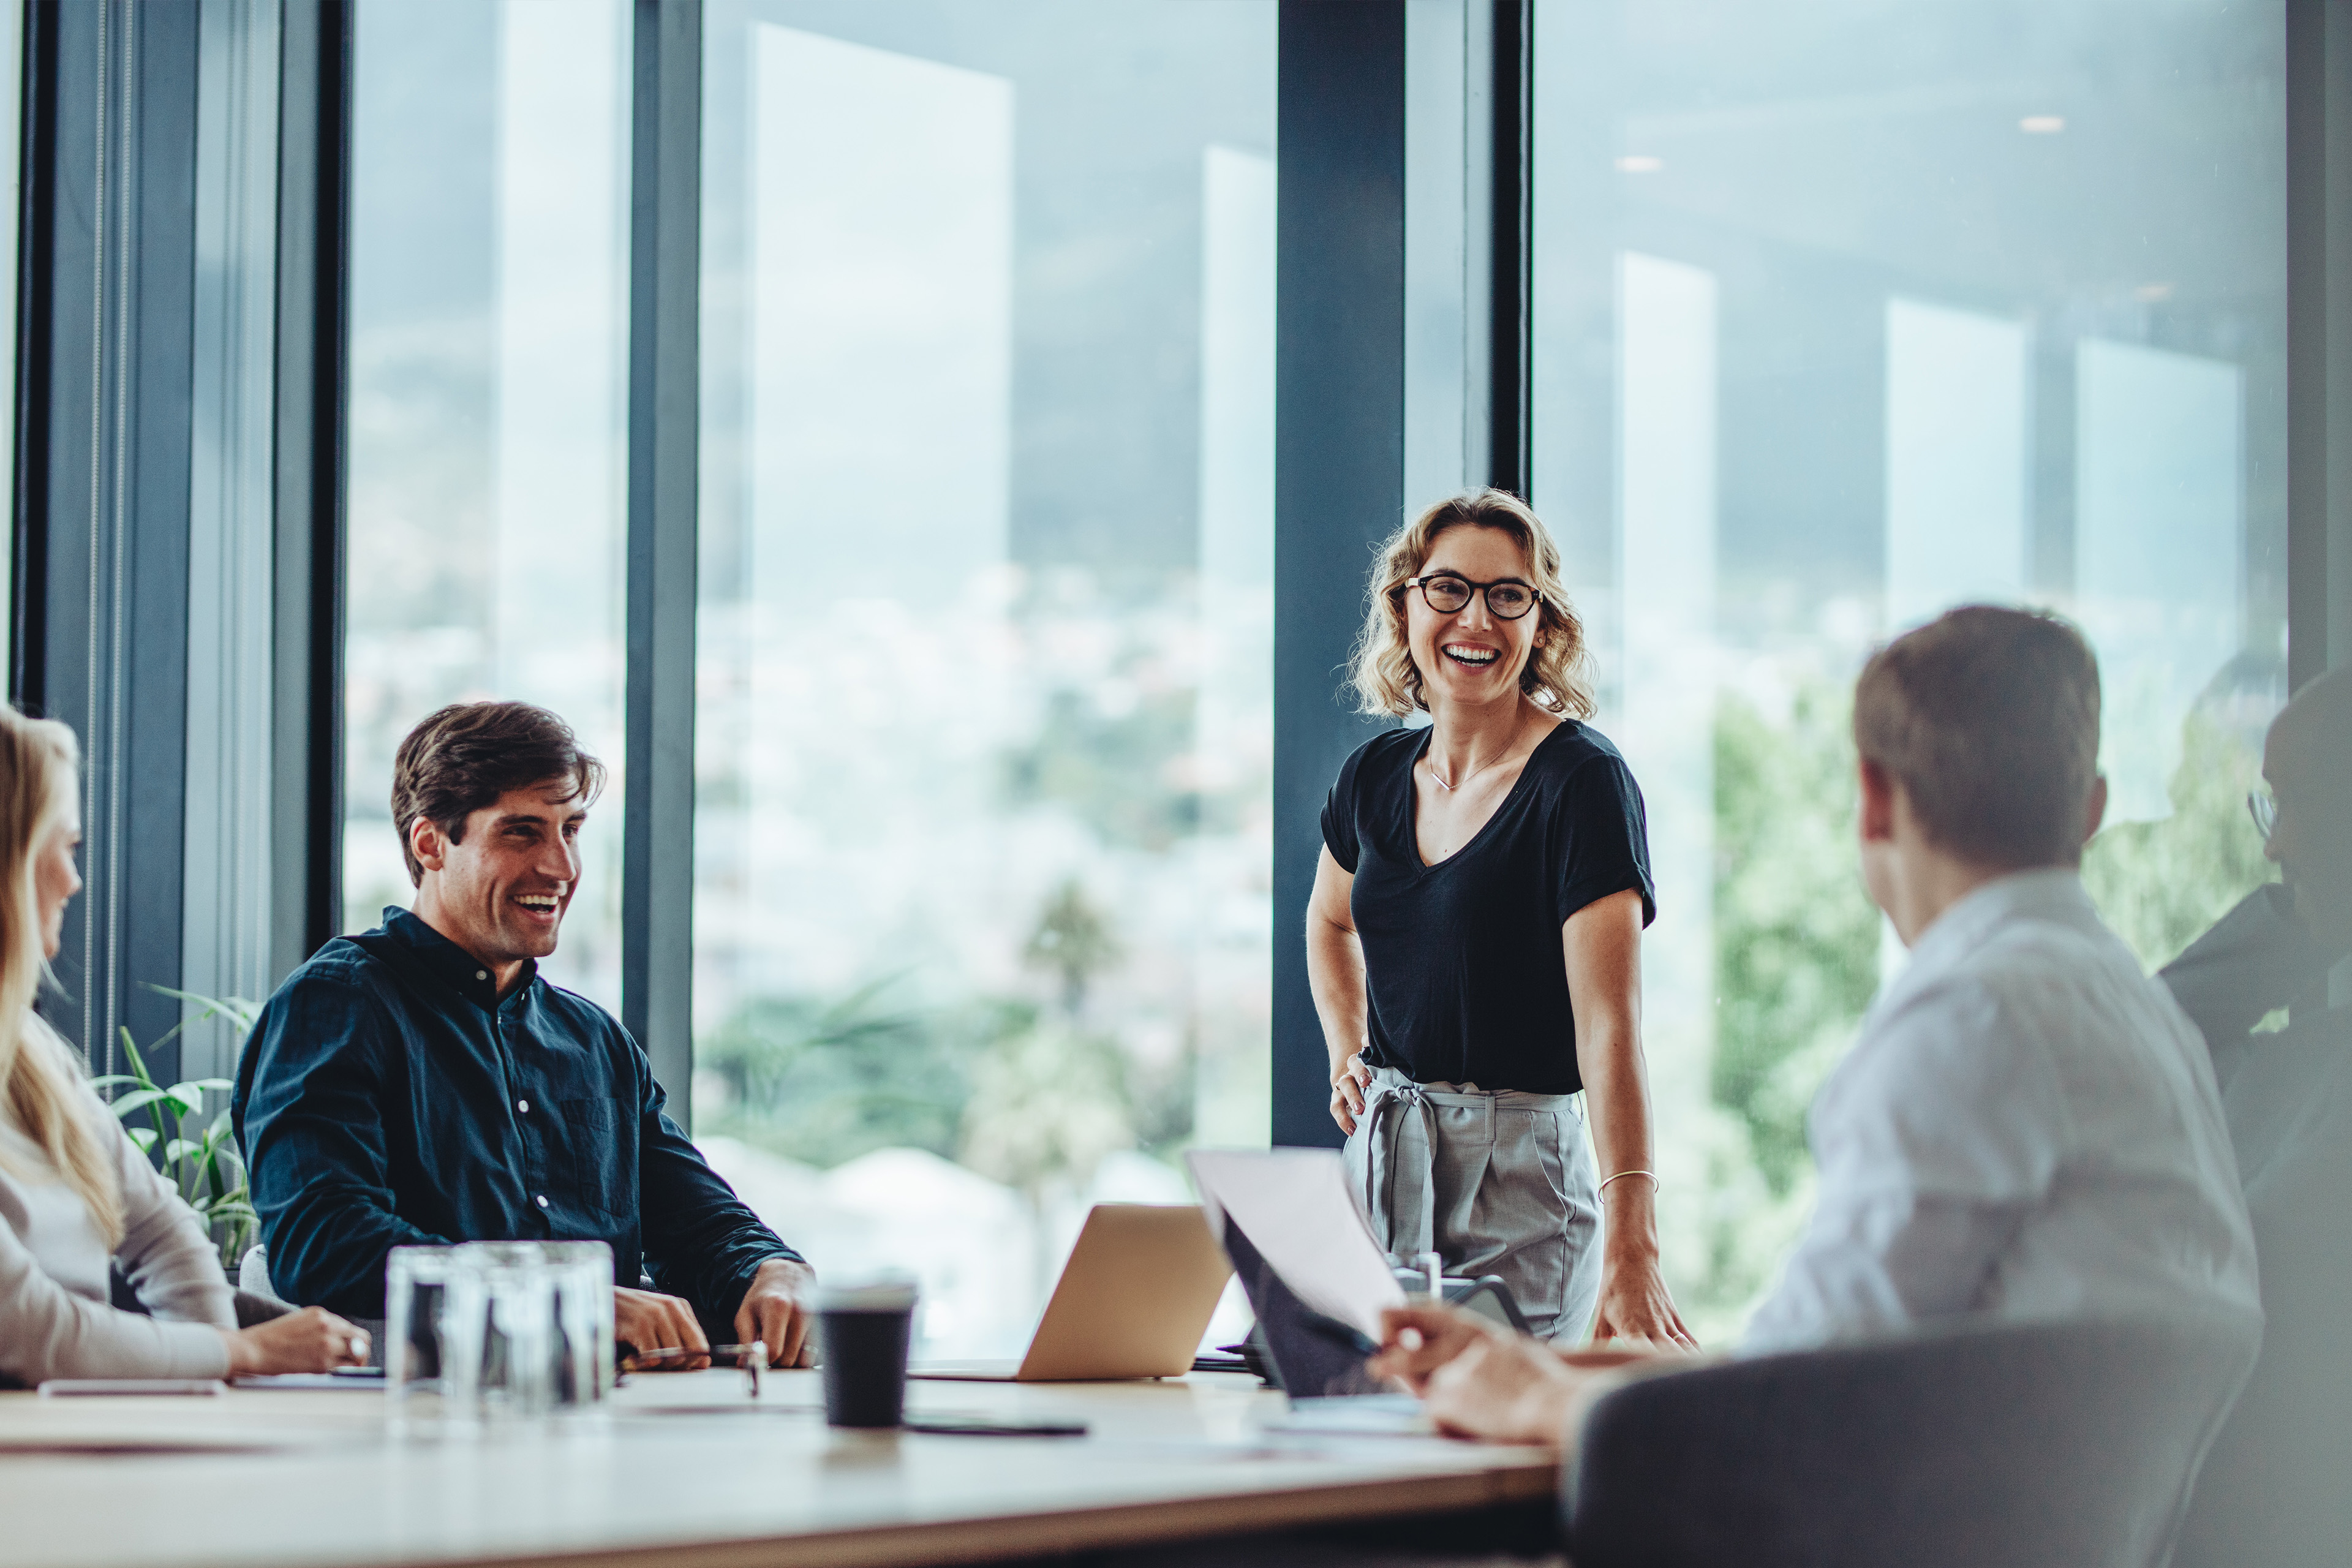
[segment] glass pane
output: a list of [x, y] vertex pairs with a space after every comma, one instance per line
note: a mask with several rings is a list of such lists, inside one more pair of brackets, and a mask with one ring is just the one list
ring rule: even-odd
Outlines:
[[2155, 965], [2267, 874], [2243, 805], [2265, 724], [2284, 697], [2284, 159], [2283, 5], [2095, 0], [2019, 14], [1949, 0], [1891, 6], [1804, 0], [1541, 0], [1538, 9], [1534, 488], [1577, 572], [1609, 692], [1601, 724], [1622, 743], [1649, 798], [1662, 911], [1646, 945], [1646, 1037], [1657, 1076], [1667, 1269], [1704, 1337], [1725, 1339], [1773, 1273], [1809, 1203], [1802, 1112], [1894, 957], [1855, 874], [1846, 717], [1852, 679], [1874, 641], [1964, 600], [2050, 605], [2077, 618], [2098, 647], [2106, 693], [2104, 760], [2115, 802], [2084, 872], [2110, 922]]
[[[23, 77], [24, 0], [0, 0], [0, 254], [14, 258], [17, 253], [22, 159], [20, 145]], [[16, 268], [10, 268], [5, 279], [0, 279], [0, 363], [16, 363], [17, 281]], [[13, 647], [13, 595], [10, 579], [14, 565], [14, 551], [0, 552], [0, 646]], [[13, 487], [15, 473], [15, 375], [0, 392], [0, 416], [5, 416], [5, 436], [0, 437], [0, 451], [5, 454], [5, 474]]]
[[1173, 1154], [1188, 1142], [1264, 1142], [1268, 1117], [1275, 4], [735, 0], [707, 12], [704, 417], [695, 986], [698, 1131], [722, 1172], [827, 1274], [906, 1265], [923, 1270], [923, 1343], [932, 1353], [1014, 1354], [1090, 1200], [1188, 1200]]
[[355, 41], [343, 929], [360, 931], [413, 896], [387, 805], [394, 752], [410, 727], [446, 702], [494, 697], [539, 702], [563, 715], [615, 776], [583, 837], [583, 872], [548, 976], [618, 1009], [625, 612], [628, 5], [616, 0], [362, 0]]

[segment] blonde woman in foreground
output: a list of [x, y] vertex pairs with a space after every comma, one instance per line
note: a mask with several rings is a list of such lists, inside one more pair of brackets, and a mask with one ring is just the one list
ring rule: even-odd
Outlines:
[[[60, 944], [64, 908], [79, 889], [78, 743], [62, 722], [31, 720], [0, 702], [0, 1383], [30, 1386], [51, 1378], [217, 1377], [247, 1373], [321, 1371], [367, 1361], [367, 1336], [341, 1319], [313, 1308], [239, 1331], [231, 1290], [199, 1218], [153, 1169], [86, 1079], [76, 1054], [32, 1009], [36, 994]], [[119, 1257], [147, 1316], [110, 1306], [110, 1258]]]
[[1615, 747], [1591, 726], [1582, 627], [1560, 583], [1560, 553], [1536, 515], [1514, 495], [1492, 489], [1441, 501], [1391, 539], [1374, 570], [1353, 679], [1364, 712], [1432, 721], [1376, 735], [1345, 762], [1330, 794], [1306, 928], [1310, 980], [1330, 1059], [1331, 1107], [1377, 1235], [1401, 1258], [1437, 1251], [1450, 1274], [1501, 1277], [1538, 1337], [1690, 1343], [1659, 1269], [1652, 1132], [1639, 1025], [1640, 939], [1654, 910], [1641, 792]]

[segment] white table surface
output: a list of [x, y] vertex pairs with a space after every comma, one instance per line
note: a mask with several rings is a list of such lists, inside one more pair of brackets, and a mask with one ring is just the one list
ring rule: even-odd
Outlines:
[[[0, 1568], [355, 1568], [593, 1559], [606, 1564], [945, 1563], [1202, 1537], [1228, 1532], [1435, 1512], [1550, 1496], [1557, 1467], [1550, 1453], [1422, 1437], [1314, 1438], [1261, 1433], [1283, 1404], [1247, 1377], [1217, 1373], [1162, 1383], [1035, 1385], [911, 1383], [910, 1410], [1076, 1419], [1092, 1426], [1084, 1439], [836, 1433], [823, 1424], [817, 1373], [771, 1373], [755, 1406], [736, 1371], [634, 1376], [602, 1418], [540, 1432], [492, 1432], [470, 1440], [391, 1435], [380, 1391], [235, 1391], [224, 1398], [50, 1399], [0, 1394]], [[190, 1451], [80, 1451], [148, 1445]]]

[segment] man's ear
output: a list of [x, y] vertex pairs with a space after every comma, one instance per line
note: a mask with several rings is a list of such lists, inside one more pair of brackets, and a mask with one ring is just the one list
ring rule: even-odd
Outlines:
[[2103, 773], [2095, 777], [2086, 800], [2084, 841], [2085, 846], [2097, 835], [2103, 826], [2105, 816], [2109, 801], [2109, 785]]
[[420, 866], [425, 870], [437, 871], [444, 868], [446, 847], [446, 838], [437, 825], [425, 816], [420, 816], [412, 822], [409, 831], [409, 845], [412, 853]]
[[1860, 792], [1860, 836], [1864, 843], [1885, 843], [1895, 837], [1898, 784], [1882, 764], [1864, 757], [1857, 765]]

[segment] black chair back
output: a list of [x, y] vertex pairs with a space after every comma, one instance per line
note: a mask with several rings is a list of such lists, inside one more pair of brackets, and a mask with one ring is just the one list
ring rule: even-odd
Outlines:
[[1567, 1536], [1575, 1568], [1833, 1568], [2149, 1567], [2167, 1561], [2198, 1466], [2256, 1356], [2256, 1331], [2240, 1323], [2129, 1321], [1966, 1329], [1845, 1348], [1755, 1358], [1639, 1380], [1603, 1397], [1590, 1413], [1564, 1486]]

